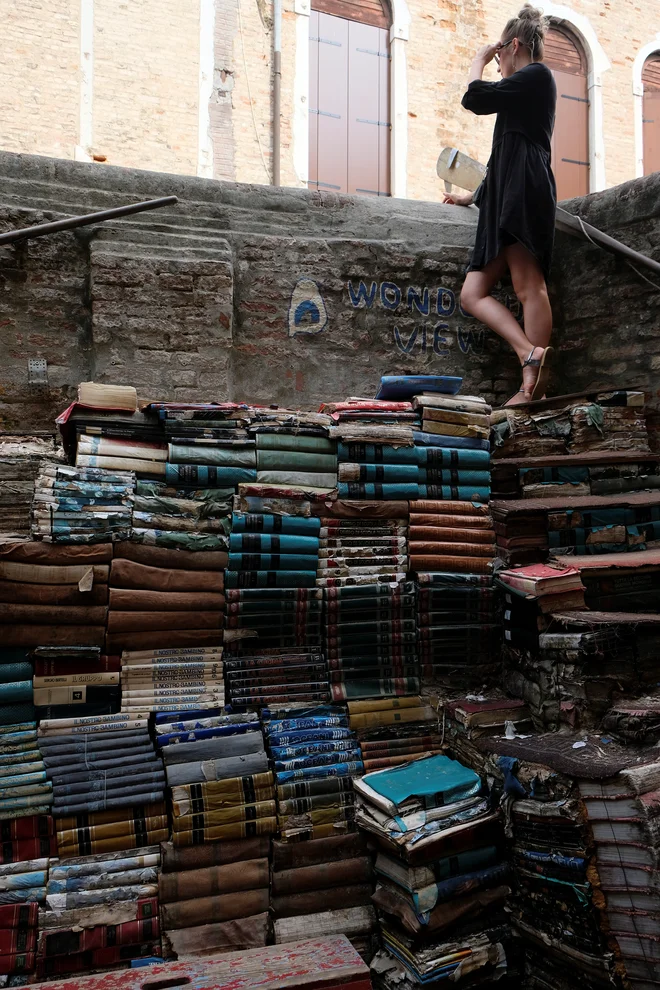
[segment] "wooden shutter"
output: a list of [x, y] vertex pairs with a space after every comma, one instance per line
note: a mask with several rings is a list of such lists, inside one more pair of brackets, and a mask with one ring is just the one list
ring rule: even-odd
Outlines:
[[557, 112], [552, 145], [552, 161], [559, 200], [586, 195], [589, 191], [589, 107], [586, 58], [582, 49], [571, 35], [556, 28], [551, 28], [546, 37], [544, 60], [553, 73], [557, 87]]
[[389, 33], [387, 29], [313, 10], [310, 19], [310, 125], [309, 188], [367, 195], [390, 195], [390, 78]]
[[643, 86], [643, 149], [644, 175], [660, 170], [660, 53], [654, 53], [647, 60], [643, 68], [642, 78]]
[[312, 9], [352, 21], [370, 25], [384, 29], [388, 29], [391, 25], [391, 16], [386, 0], [313, 0]]

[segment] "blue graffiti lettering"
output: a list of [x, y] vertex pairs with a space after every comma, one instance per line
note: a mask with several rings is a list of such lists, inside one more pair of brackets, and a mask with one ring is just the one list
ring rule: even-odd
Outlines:
[[434, 327], [433, 344], [433, 351], [435, 355], [445, 357], [449, 355], [448, 347], [440, 345], [448, 345], [448, 339], [442, 335], [442, 331], [449, 329], [448, 324], [440, 323]]
[[451, 317], [455, 311], [456, 307], [456, 300], [455, 293], [450, 289], [439, 287], [437, 291], [436, 309], [439, 316]]
[[415, 327], [411, 332], [409, 337], [406, 343], [403, 342], [399, 328], [395, 326], [394, 331], [394, 336], [395, 342], [399, 350], [406, 354], [410, 354], [416, 342], [419, 328]]
[[[395, 283], [389, 282], [382, 282], [380, 290], [380, 296], [382, 305], [387, 309], [394, 311], [399, 307], [401, 300], [401, 290]], [[391, 294], [391, 299], [388, 294]]]
[[377, 283], [372, 281], [369, 290], [363, 281], [360, 281], [356, 292], [351, 281], [348, 281], [348, 289], [351, 302], [354, 308], [359, 307], [363, 302], [368, 309], [373, 304], [377, 288]]
[[414, 286], [409, 286], [407, 293], [407, 303], [408, 307], [411, 312], [415, 309], [422, 315], [428, 316], [430, 312], [430, 300], [428, 287], [424, 287], [420, 293]]
[[474, 330], [470, 328], [466, 330], [459, 328], [457, 332], [457, 337], [460, 349], [465, 354], [472, 352], [482, 352], [485, 344], [485, 330]]

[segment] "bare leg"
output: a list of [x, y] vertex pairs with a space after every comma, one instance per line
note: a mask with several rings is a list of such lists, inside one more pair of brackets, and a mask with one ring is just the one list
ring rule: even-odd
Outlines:
[[549, 345], [552, 329], [552, 313], [543, 272], [534, 256], [519, 242], [505, 248], [503, 252], [510, 272], [514, 290], [523, 308], [525, 335], [532, 345], [545, 348]]
[[[509, 343], [517, 355], [521, 365], [530, 355], [530, 351], [534, 350], [533, 358], [540, 358], [543, 350], [540, 346], [534, 347], [509, 310], [490, 294], [493, 287], [506, 271], [507, 261], [504, 252], [481, 270], [468, 272], [461, 295], [461, 303], [464, 309], [483, 322]], [[527, 401], [536, 382], [537, 370], [531, 367], [523, 370], [523, 382], [524, 394], [521, 390], [519, 401]]]

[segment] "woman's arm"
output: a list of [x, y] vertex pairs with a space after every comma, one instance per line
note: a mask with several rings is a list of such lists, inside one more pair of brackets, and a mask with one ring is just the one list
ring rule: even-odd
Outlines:
[[478, 115], [484, 115], [497, 113], [523, 98], [533, 90], [538, 83], [536, 63], [531, 63], [508, 77], [496, 82], [483, 81], [479, 77], [473, 78], [472, 73], [476, 68], [476, 64], [479, 58], [479, 53], [474, 61], [469, 84], [461, 102], [463, 107]]
[[498, 44], [489, 44], [481, 48], [476, 54], [471, 65], [468, 81], [468, 86], [474, 81], [481, 80], [485, 66], [493, 59], [498, 49]]
[[443, 198], [443, 203], [445, 204], [461, 206], [467, 207], [472, 205], [474, 201], [474, 193], [446, 193]]

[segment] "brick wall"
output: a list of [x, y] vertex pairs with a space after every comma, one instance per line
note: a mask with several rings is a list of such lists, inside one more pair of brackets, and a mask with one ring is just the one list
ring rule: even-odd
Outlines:
[[[106, 155], [109, 164], [196, 175], [198, 154], [199, 46], [199, 0], [94, 0], [93, 152]], [[57, 116], [59, 108], [55, 103], [50, 110]]]
[[21, 0], [20, 4], [11, 0], [0, 0], [0, 22], [2, 26], [2, 57], [0, 61], [0, 147], [10, 151], [32, 153], [72, 159], [78, 139], [79, 90], [79, 26], [80, 0]]
[[[199, 0], [87, 0], [93, 9], [93, 56], [92, 151], [115, 164], [190, 174], [197, 172], [199, 96]], [[408, 196], [437, 201], [443, 192], [435, 174], [436, 155], [444, 145], [456, 145], [484, 161], [488, 155], [493, 121], [468, 114], [459, 106], [472, 56], [483, 43], [497, 39], [507, 18], [516, 11], [519, 0], [407, 0], [411, 19], [406, 47], [408, 98]], [[80, 38], [80, 0], [0, 0], [4, 46], [0, 69], [2, 125], [0, 148], [72, 158], [79, 140]], [[272, 0], [215, 0], [214, 85], [209, 110], [216, 177], [268, 184], [272, 169]], [[635, 176], [635, 161], [632, 68], [637, 51], [660, 33], [660, 4], [655, 0], [571, 0], [570, 9], [588, 20], [612, 66], [602, 76], [606, 183], [609, 187]], [[296, 19], [293, 0], [283, 0], [282, 53], [282, 183], [299, 185], [293, 166], [292, 124], [294, 105]], [[492, 65], [485, 77], [498, 78]]]

